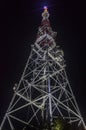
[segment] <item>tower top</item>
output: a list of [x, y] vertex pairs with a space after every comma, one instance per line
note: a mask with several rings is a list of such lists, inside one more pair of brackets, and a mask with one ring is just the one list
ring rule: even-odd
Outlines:
[[44, 6], [44, 11], [48, 12], [46, 11], [48, 11], [48, 7], [46, 6]]
[[50, 18], [49, 17], [48, 7], [46, 6], [44, 6], [44, 12], [42, 14], [43, 20], [46, 19]]

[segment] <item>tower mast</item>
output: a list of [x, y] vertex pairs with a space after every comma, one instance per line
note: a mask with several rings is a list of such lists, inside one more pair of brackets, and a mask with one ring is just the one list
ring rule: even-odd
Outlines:
[[84, 130], [86, 127], [78, 106], [74, 95], [67, 76], [65, 68], [66, 67], [64, 58], [64, 54], [62, 50], [56, 45], [55, 38], [57, 33], [53, 31], [50, 25], [49, 17], [50, 15], [46, 6], [45, 5], [42, 15], [42, 20], [41, 24], [38, 29], [37, 37], [35, 42], [32, 46], [30, 55], [28, 59], [24, 70], [20, 80], [18, 84], [14, 86], [13, 90], [14, 90], [13, 98], [12, 99], [0, 126], [0, 130], [27, 130], [27, 128], [37, 130], [41, 127], [43, 123], [47, 123], [48, 125], [48, 130], [52, 130], [52, 124], [54, 120], [54, 119], [58, 119], [59, 117], [71, 124], [78, 125], [76, 126], [82, 125]]

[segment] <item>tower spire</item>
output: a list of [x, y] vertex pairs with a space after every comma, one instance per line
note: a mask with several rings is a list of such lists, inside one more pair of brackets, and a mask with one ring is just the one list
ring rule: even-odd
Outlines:
[[[42, 19], [41, 24], [38, 29], [37, 37], [36, 41], [39, 41], [46, 38], [46, 36], [50, 39], [51, 39], [49, 43], [48, 42], [49, 46], [51, 42], [52, 44], [52, 40], [55, 45], [54, 37], [55, 38], [57, 34], [57, 32], [54, 32], [51, 27], [49, 17], [50, 16], [47, 6], [44, 6], [44, 10], [42, 14]], [[46, 42], [45, 41], [45, 43], [46, 43]]]
[[48, 7], [46, 6], [44, 6], [44, 11], [48, 11]]
[[48, 10], [47, 6], [44, 6], [44, 12], [42, 14], [43, 20], [46, 19], [48, 19], [50, 15], [48, 11]]

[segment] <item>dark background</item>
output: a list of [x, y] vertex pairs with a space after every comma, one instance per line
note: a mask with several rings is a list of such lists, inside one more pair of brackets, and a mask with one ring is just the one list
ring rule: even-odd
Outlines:
[[84, 3], [78, 0], [46, 0], [20, 0], [22, 1], [14, 0], [4, 0], [0, 1], [0, 122], [8, 106], [13, 94], [13, 90], [12, 89], [15, 83], [18, 83], [24, 68], [31, 49], [30, 45], [34, 43], [36, 36], [37, 31], [41, 21], [41, 14], [43, 10], [43, 6], [46, 5], [48, 6], [50, 14], [50, 19], [51, 25], [54, 31], [58, 32], [56, 41], [59, 46], [63, 49], [65, 55], [66, 65], [67, 65], [66, 69], [69, 80], [74, 93], [81, 112], [84, 119], [86, 122], [86, 99], [85, 72], [86, 74], [85, 67], [85, 55], [84, 50], [85, 46], [84, 33], [84, 16], [85, 18], [83, 5]]

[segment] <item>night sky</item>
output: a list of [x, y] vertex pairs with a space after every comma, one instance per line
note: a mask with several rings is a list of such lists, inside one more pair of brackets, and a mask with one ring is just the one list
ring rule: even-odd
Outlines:
[[81, 1], [75, 0], [44, 0], [23, 0], [19, 1], [13, 0], [4, 0], [0, 1], [0, 122], [9, 104], [13, 94], [13, 90], [12, 89], [15, 83], [18, 83], [26, 63], [28, 57], [30, 53], [31, 49], [30, 45], [34, 43], [36, 36], [37, 31], [39, 26], [41, 22], [41, 14], [43, 10], [43, 6], [46, 5], [48, 6], [50, 14], [50, 20], [53, 30], [57, 32], [57, 40], [56, 38], [57, 45], [60, 45], [61, 49], [63, 49], [65, 55], [66, 65], [67, 65], [66, 69], [72, 89], [74, 93], [81, 112], [84, 119], [86, 122], [86, 98], [85, 77], [85, 63], [84, 46], [85, 48], [83, 37], [84, 23], [83, 25], [84, 17], [84, 10], [82, 9], [83, 5]]

